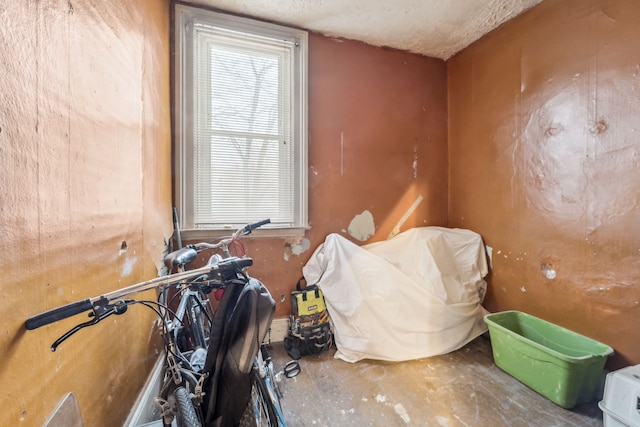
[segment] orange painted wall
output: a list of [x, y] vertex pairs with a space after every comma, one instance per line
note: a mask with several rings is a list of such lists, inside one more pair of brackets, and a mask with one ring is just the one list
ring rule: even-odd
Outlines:
[[640, 3], [634, 0], [548, 0], [490, 34], [448, 61], [449, 115], [449, 226], [474, 229], [493, 250], [491, 278], [485, 306], [492, 310], [520, 309], [611, 345], [617, 353], [608, 365], [612, 368], [640, 362], [640, 169], [637, 164], [640, 151], [639, 121], [640, 113]]
[[[424, 198], [400, 230], [423, 225], [447, 225], [447, 133], [446, 66], [444, 61], [393, 50], [374, 47], [359, 42], [329, 38], [310, 33], [309, 58], [309, 218], [311, 227], [302, 240], [274, 239], [245, 239], [246, 252], [255, 261], [249, 272], [266, 284], [277, 301], [276, 317], [289, 316], [291, 309], [290, 295], [302, 273], [302, 269], [314, 251], [330, 233], [338, 233], [360, 245], [386, 239], [392, 229], [420, 196]], [[366, 211], [371, 214], [375, 227], [374, 234], [364, 239], [365, 235], [348, 231], [352, 219]]]
[[55, 0], [3, 2], [0, 8], [0, 229], [0, 270], [2, 277], [0, 284], [0, 403], [0, 426], [41, 426], [68, 392], [76, 394], [86, 426], [122, 425], [156, 357], [150, 310], [133, 306], [123, 318], [110, 318], [94, 328], [82, 330], [52, 353], [49, 345], [70, 327], [88, 318], [80, 316], [32, 331], [25, 331], [23, 324], [28, 316], [66, 303], [93, 296], [156, 276], [165, 242], [172, 234], [171, 210], [169, 64], [169, 2], [150, 1]]

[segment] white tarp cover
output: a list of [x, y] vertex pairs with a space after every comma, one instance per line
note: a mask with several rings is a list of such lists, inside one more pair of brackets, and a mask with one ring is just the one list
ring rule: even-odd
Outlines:
[[488, 330], [483, 318], [488, 313], [481, 305], [486, 289], [484, 278], [488, 271], [484, 247], [480, 234], [468, 230], [437, 227], [425, 227], [407, 230], [389, 240], [360, 247], [337, 234], [329, 234], [302, 269], [308, 284], [317, 284], [323, 292], [333, 324], [337, 349], [336, 357], [351, 362], [367, 359], [402, 361], [449, 353], [463, 346]]

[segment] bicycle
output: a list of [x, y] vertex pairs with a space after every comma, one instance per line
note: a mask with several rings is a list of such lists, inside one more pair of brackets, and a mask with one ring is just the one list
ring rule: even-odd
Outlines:
[[66, 340], [83, 328], [95, 325], [112, 315], [123, 315], [131, 304], [140, 304], [150, 308], [157, 314], [162, 324], [162, 333], [165, 349], [165, 368], [167, 375], [163, 383], [163, 391], [160, 397], [167, 403], [162, 407], [166, 425], [170, 424], [172, 419], [177, 417], [178, 425], [192, 427], [201, 426], [194, 399], [202, 395], [202, 380], [205, 374], [199, 373], [190, 365], [190, 361], [179, 350], [170, 332], [172, 327], [158, 307], [162, 307], [157, 301], [124, 299], [124, 297], [156, 288], [161, 289], [166, 286], [207, 275], [216, 275], [226, 271], [233, 271], [250, 266], [253, 260], [247, 258], [243, 260], [230, 259], [205, 266], [195, 270], [177, 273], [143, 282], [102, 295], [65, 305], [31, 317], [25, 323], [26, 330], [31, 330], [82, 313], [89, 311], [90, 320], [77, 325], [54, 341], [50, 350], [55, 351]]
[[[162, 319], [162, 333], [165, 349], [165, 368], [160, 394], [154, 401], [160, 406], [162, 419], [165, 426], [171, 425], [174, 418], [178, 417], [178, 425], [200, 426], [202, 417], [197, 410], [204, 394], [203, 383], [206, 376], [203, 372], [213, 316], [213, 310], [208, 296], [213, 289], [219, 288], [220, 284], [214, 284], [209, 275], [202, 275], [192, 280], [181, 280], [174, 286], [165, 286], [159, 291], [158, 302], [159, 314]], [[195, 260], [198, 252], [191, 248], [180, 248], [164, 257], [164, 263], [172, 272], [175, 268], [180, 272], [186, 271], [186, 265]], [[211, 265], [218, 264], [221, 258], [212, 257], [207, 264]], [[175, 301], [179, 296], [179, 302]]]
[[[257, 318], [256, 327], [246, 333], [247, 335], [257, 337], [251, 350], [244, 354], [254, 354], [252, 371], [253, 378], [249, 405], [245, 410], [239, 422], [243, 425], [247, 424], [244, 420], [249, 419], [256, 420], [259, 426], [286, 426], [280, 401], [282, 394], [278, 385], [282, 376], [293, 378], [301, 371], [298, 362], [294, 360], [288, 362], [280, 372], [276, 372], [268, 350], [269, 342], [264, 342], [265, 334], [269, 329], [260, 326], [260, 322], [266, 322], [270, 325], [273, 315], [275, 304], [269, 294], [267, 304], [265, 299], [265, 307], [269, 304], [271, 312], [262, 319]], [[230, 236], [218, 239], [217, 243], [199, 243], [186, 246], [199, 252], [206, 250], [216, 250], [222, 253], [223, 259], [231, 258], [230, 248], [233, 244], [241, 252], [236, 256], [245, 257], [244, 247], [239, 239], [242, 235], [250, 233], [252, 229], [271, 222], [268, 219], [260, 222], [243, 227]], [[260, 296], [262, 284], [249, 276], [245, 276], [246, 283], [256, 285], [255, 294]], [[249, 364], [249, 359], [241, 356], [239, 364], [241, 371], [248, 372]], [[249, 344], [253, 341], [245, 337], [241, 342]], [[220, 406], [228, 408], [228, 401]], [[237, 421], [235, 415], [233, 421]], [[216, 413], [216, 417], [220, 414]]]
[[[211, 257], [205, 266], [192, 270], [182, 271], [140, 283], [102, 295], [65, 305], [31, 317], [25, 323], [26, 329], [30, 330], [88, 311], [92, 319], [76, 326], [56, 340], [51, 347], [53, 352], [64, 341], [83, 328], [94, 325], [114, 314], [123, 315], [131, 304], [141, 304], [154, 310], [161, 320], [166, 356], [166, 376], [158, 402], [162, 406], [164, 424], [170, 424], [175, 417], [180, 425], [188, 426], [237, 424], [250, 407], [255, 425], [285, 426], [279, 399], [278, 383], [281, 373], [290, 378], [299, 372], [299, 366], [288, 364], [283, 372], [275, 373], [264, 341], [274, 315], [275, 303], [264, 285], [247, 274], [245, 269], [254, 263], [251, 258], [230, 256], [229, 245], [269, 220], [241, 227], [229, 238], [220, 240], [217, 245], [204, 244], [200, 247], [189, 246], [169, 254], [167, 262], [184, 270], [184, 265], [194, 259], [197, 252], [206, 249], [222, 249], [225, 259], [217, 254]], [[207, 301], [203, 303], [202, 294], [207, 294], [214, 288], [224, 289], [219, 306], [211, 318], [208, 314]], [[176, 285], [182, 293], [177, 312], [172, 311], [163, 298], [169, 285]], [[155, 288], [160, 289], [159, 301], [124, 299], [124, 297]], [[197, 307], [202, 310], [187, 323], [179, 315], [184, 302], [184, 307]], [[200, 349], [206, 350], [205, 364], [194, 366], [192, 355]], [[181, 334], [189, 334], [188, 346], [179, 345]], [[202, 342], [195, 335], [206, 336]]]

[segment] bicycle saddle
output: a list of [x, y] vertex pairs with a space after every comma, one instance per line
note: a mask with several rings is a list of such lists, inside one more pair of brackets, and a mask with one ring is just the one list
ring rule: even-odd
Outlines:
[[181, 248], [166, 255], [163, 260], [166, 267], [170, 269], [177, 267], [183, 266], [191, 262], [196, 259], [197, 253], [196, 249], [190, 248]]

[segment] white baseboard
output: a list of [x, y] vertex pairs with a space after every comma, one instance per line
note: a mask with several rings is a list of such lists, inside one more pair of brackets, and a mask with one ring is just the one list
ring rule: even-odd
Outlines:
[[270, 337], [272, 342], [283, 342], [285, 337], [286, 337], [288, 332], [289, 326], [289, 318], [288, 317], [284, 318], [277, 318], [272, 321], [270, 333]]
[[125, 427], [135, 427], [142, 426], [154, 420], [154, 398], [159, 395], [163, 377], [164, 363], [164, 354], [162, 353], [156, 362], [130, 412], [129, 415], [123, 425]]

